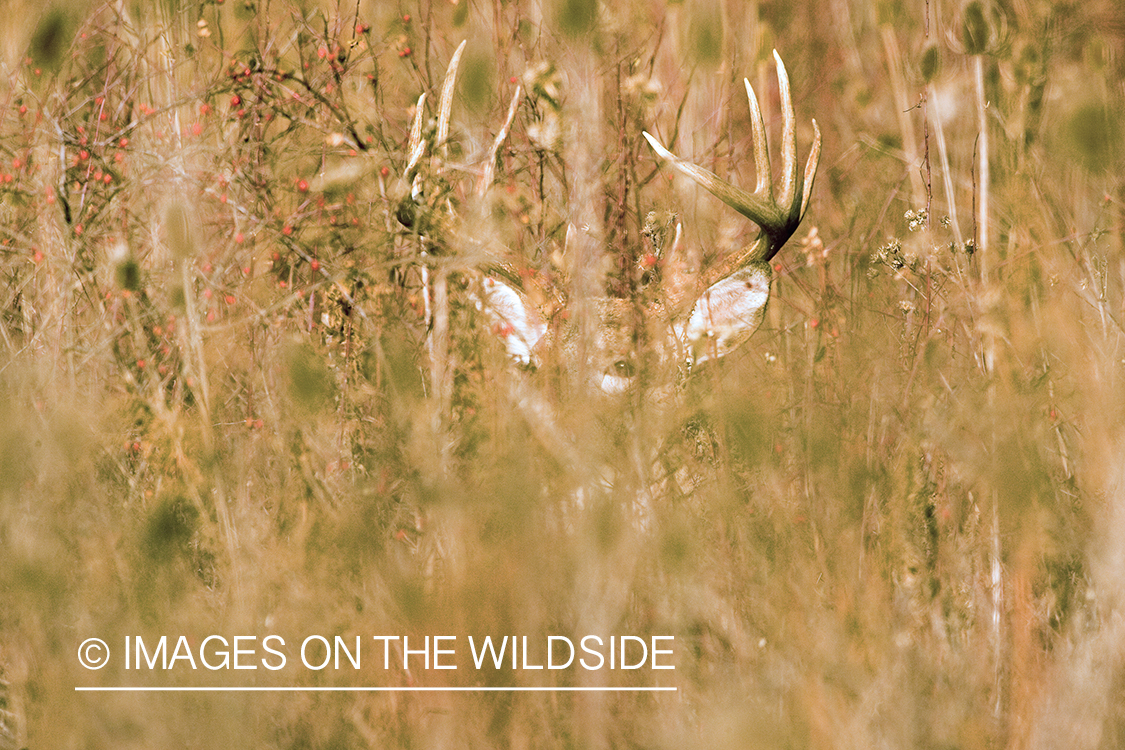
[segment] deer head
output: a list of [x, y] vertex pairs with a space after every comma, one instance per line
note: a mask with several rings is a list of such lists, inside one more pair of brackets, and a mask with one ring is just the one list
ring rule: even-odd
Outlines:
[[[704, 273], [689, 293], [668, 298], [646, 310], [647, 324], [666, 333], [652, 337], [659, 359], [668, 362], [675, 358], [690, 371], [692, 366], [725, 356], [748, 340], [763, 320], [772, 282], [770, 261], [794, 233], [806, 212], [819, 160], [821, 135], [813, 119], [814, 140], [801, 182], [798, 178], [795, 120], [787, 73], [779, 55], [775, 52], [783, 121], [781, 182], [776, 193], [771, 178], [770, 156], [761, 111], [753, 87], [745, 80], [750, 110], [751, 136], [758, 184], [751, 193], [670, 152], [647, 132], [642, 133], [659, 156], [760, 227], [759, 235], [751, 244]], [[518, 276], [501, 261], [490, 264], [471, 286], [473, 300], [504, 344], [511, 359], [523, 366], [531, 365], [550, 334], [542, 314], [521, 292]], [[606, 393], [619, 393], [630, 387], [635, 368], [629, 349], [636, 337], [623, 330], [622, 321], [635, 323], [633, 301], [608, 298], [597, 303], [602, 319], [591, 370], [596, 384]], [[419, 168], [428, 146], [421, 131], [424, 96], [419, 101], [411, 133], [407, 177], [411, 184], [411, 196], [403, 202], [409, 208], [420, 202], [423, 192]], [[443, 88], [433, 149], [438, 156], [447, 138], [452, 89], [464, 42], [452, 58]], [[482, 196], [492, 181], [497, 151], [507, 134], [521, 94], [517, 87], [504, 125], [498, 134], [476, 192]], [[445, 171], [439, 158], [437, 173]]]

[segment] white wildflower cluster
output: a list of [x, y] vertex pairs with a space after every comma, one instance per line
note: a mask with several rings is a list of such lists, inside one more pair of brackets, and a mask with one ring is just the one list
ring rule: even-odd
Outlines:
[[905, 212], [904, 217], [907, 220], [908, 228], [912, 232], [924, 229], [928, 224], [928, 212], [924, 209], [915, 210], [911, 209]]
[[917, 256], [910, 252], [904, 250], [900, 240], [896, 238], [890, 240], [876, 251], [871, 258], [872, 267], [869, 271], [869, 276], [874, 276], [878, 274], [878, 266], [885, 266], [897, 274], [904, 269], [916, 270], [919, 262]]

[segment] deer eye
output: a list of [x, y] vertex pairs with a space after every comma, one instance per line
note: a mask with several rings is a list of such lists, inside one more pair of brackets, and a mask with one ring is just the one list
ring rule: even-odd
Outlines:
[[396, 210], [396, 219], [405, 228], [410, 229], [414, 226], [416, 215], [416, 206], [414, 202], [411, 198], [404, 198], [399, 204]]
[[634, 373], [634, 367], [632, 363], [626, 360], [618, 360], [613, 363], [613, 368], [616, 374], [623, 377], [633, 377]]

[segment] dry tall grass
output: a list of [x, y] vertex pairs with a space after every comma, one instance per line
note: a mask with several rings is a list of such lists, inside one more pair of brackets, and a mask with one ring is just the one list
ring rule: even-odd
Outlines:
[[[0, 271], [3, 275], [0, 456], [0, 747], [918, 747], [1125, 747], [1125, 273], [1121, 129], [1125, 26], [1117, 1], [989, 3], [494, 2], [272, 2], [13, 5], [2, 25], [5, 82], [0, 92]], [[753, 179], [742, 76], [770, 101], [775, 46], [787, 60], [801, 128], [815, 115], [825, 135], [820, 177], [804, 227], [780, 254], [767, 321], [745, 348], [690, 378], [670, 411], [642, 388], [617, 401], [592, 393], [580, 357], [597, 328], [594, 297], [630, 294], [648, 211], [676, 211], [685, 229], [678, 264], [697, 269], [754, 238], [755, 227], [656, 163], [640, 132], [655, 132], [678, 153], [749, 186]], [[149, 673], [82, 670], [74, 656], [81, 640], [218, 635], [308, 635], [675, 635], [675, 672], [426, 671]], [[470, 269], [505, 267], [572, 338], [544, 352], [538, 372], [513, 369], [464, 292]], [[75, 685], [277, 685], [676, 685], [676, 693], [74, 693]], [[452, 51], [467, 37], [448, 144], [423, 157], [420, 203], [403, 179], [414, 104], [427, 92], [422, 134], [433, 145], [439, 91]], [[484, 199], [474, 196], [516, 85], [524, 91]]]

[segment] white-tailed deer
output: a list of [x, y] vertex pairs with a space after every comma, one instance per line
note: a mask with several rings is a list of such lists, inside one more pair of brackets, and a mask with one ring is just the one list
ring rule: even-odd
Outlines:
[[[814, 143], [801, 180], [798, 170], [795, 120], [786, 70], [775, 51], [782, 113], [782, 174], [778, 190], [773, 187], [765, 128], [755, 92], [746, 81], [757, 185], [750, 193], [671, 153], [646, 132], [645, 137], [661, 158], [761, 227], [756, 241], [691, 279], [661, 280], [661, 273], [650, 273], [634, 298], [610, 297], [567, 299], [572, 289], [566, 283], [532, 289], [511, 266], [488, 229], [489, 210], [473, 213], [471, 204], [454, 205], [451, 177], [459, 173], [478, 172], [474, 191], [480, 208], [486, 208], [498, 153], [514, 119], [522, 93], [517, 87], [503, 125], [480, 167], [448, 163], [446, 145], [455, 78], [463, 44], [452, 57], [442, 90], [436, 125], [423, 128], [425, 94], [419, 99], [410, 138], [406, 185], [410, 186], [397, 211], [399, 222], [412, 230], [429, 332], [427, 344], [437, 414], [448, 413], [452, 393], [451, 298], [450, 276], [455, 273], [468, 291], [468, 301], [502, 343], [510, 361], [524, 368], [547, 362], [569, 373], [581, 401], [585, 387], [613, 396], [644, 386], [645, 424], [661, 432], [684, 417], [679, 411], [686, 380], [699, 365], [722, 358], [746, 342], [762, 322], [771, 292], [771, 260], [797, 229], [808, 206], [820, 155], [820, 131], [813, 120]], [[596, 447], [575, 438], [567, 423], [571, 414], [561, 414], [537, 377], [500, 378], [510, 406], [524, 417], [534, 436], [562, 465], [574, 468], [584, 479], [573, 493], [573, 507], [581, 509], [591, 491], [620, 482], [619, 468], [598, 464]], [[639, 438], [628, 464], [641, 473], [629, 481], [638, 488], [634, 505], [642, 528], [653, 498], [663, 495], [669, 479], [682, 486], [680, 471], [659, 465], [663, 439]], [[674, 256], [681, 237], [680, 227], [654, 221], [645, 231], [665, 257]], [[575, 236], [582, 230], [570, 225], [557, 257], [572, 258], [571, 243], [596, 244], [596, 238]], [[567, 317], [557, 313], [573, 302], [583, 318], [559, 325]], [[548, 310], [531, 303], [534, 296], [548, 300]]]
[[[684, 373], [705, 362], [722, 358], [746, 342], [763, 321], [772, 281], [771, 259], [795, 232], [807, 208], [819, 160], [821, 136], [813, 119], [814, 142], [801, 179], [798, 170], [794, 113], [787, 73], [779, 55], [775, 52], [782, 114], [781, 181], [775, 194], [764, 123], [755, 92], [748, 81], [744, 81], [749, 102], [752, 143], [757, 177], [753, 193], [727, 182], [706, 169], [675, 156], [646, 131], [644, 137], [661, 158], [760, 227], [759, 235], [751, 244], [701, 273], [699, 278], [672, 291], [648, 294], [649, 302], [640, 306], [633, 300], [613, 298], [592, 301], [601, 318], [596, 340], [577, 350], [587, 353], [586, 371], [593, 374], [594, 383], [609, 394], [628, 390], [636, 370], [629, 348], [637, 337], [621, 330], [637, 323], [635, 311], [641, 309], [643, 324], [656, 334], [647, 338], [658, 359]], [[518, 273], [503, 273], [504, 261], [497, 259], [469, 284], [474, 304], [502, 340], [510, 358], [521, 365], [531, 365], [545, 346], [568, 347], [544, 325], [545, 316], [519, 289]], [[406, 178], [411, 187], [398, 212], [399, 220], [411, 227], [416, 207], [426, 201], [427, 186], [421, 172], [425, 152], [432, 151], [431, 177], [442, 181], [447, 166], [444, 157], [457, 67], [464, 47], [464, 42], [452, 57], [442, 90], [432, 149], [428, 149], [422, 126], [425, 94], [419, 99], [411, 134]], [[447, 292], [443, 282], [431, 291], [426, 259], [422, 257], [422, 276], [427, 314], [435, 341], [446, 335], [448, 318], [441, 310]], [[517, 87], [504, 124], [495, 139], [475, 191], [482, 197], [492, 182], [497, 153], [511, 126], [521, 93]], [[431, 213], [457, 216], [452, 204], [428, 206]], [[425, 256], [432, 241], [421, 235], [420, 256]], [[571, 358], [569, 350], [561, 358]]]

